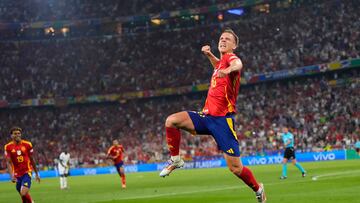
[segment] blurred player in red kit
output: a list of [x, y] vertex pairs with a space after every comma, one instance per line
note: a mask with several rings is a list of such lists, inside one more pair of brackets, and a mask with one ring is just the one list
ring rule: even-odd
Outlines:
[[31, 182], [32, 170], [34, 170], [36, 178], [36, 181], [40, 182], [40, 179], [36, 165], [36, 163], [32, 156], [33, 154], [33, 148], [32, 143], [21, 138], [22, 133], [22, 129], [19, 127], [13, 127], [10, 129], [10, 133], [12, 141], [5, 145], [5, 158], [6, 156], [8, 170], [11, 178], [11, 181], [15, 183], [16, 181], [16, 188], [20, 195], [23, 203], [32, 203], [33, 201], [30, 195], [29, 191], [31, 186]]
[[126, 188], [126, 182], [125, 173], [123, 165], [123, 154], [124, 150], [123, 146], [119, 144], [118, 140], [114, 139], [116, 140], [113, 140], [113, 145], [108, 149], [107, 156], [108, 158], [113, 160], [115, 166], [117, 171], [121, 178], [122, 184], [122, 188]]

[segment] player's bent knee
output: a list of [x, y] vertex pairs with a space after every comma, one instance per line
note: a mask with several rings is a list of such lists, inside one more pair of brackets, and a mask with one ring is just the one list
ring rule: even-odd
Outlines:
[[175, 127], [176, 121], [176, 115], [175, 117], [173, 113], [172, 115], [168, 116], [165, 123], [165, 127]]
[[229, 167], [229, 169], [232, 173], [236, 175], [240, 175], [242, 171], [242, 167]]
[[23, 196], [27, 195], [28, 191], [28, 188], [21, 188], [20, 193], [21, 196]]
[[182, 119], [183, 115], [182, 116], [183, 112], [178, 112], [180, 113], [171, 114], [171, 115], [167, 117], [165, 124], [166, 127], [178, 127], [178, 125], [182, 122], [183, 118]]

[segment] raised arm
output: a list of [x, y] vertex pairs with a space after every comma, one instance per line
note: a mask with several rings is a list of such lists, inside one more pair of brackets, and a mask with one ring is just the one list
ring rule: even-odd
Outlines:
[[203, 46], [201, 50], [207, 57], [211, 63], [214, 69], [215, 67], [216, 69], [216, 66], [219, 61], [219, 59], [212, 53], [209, 45], [204, 45], [206, 46]]

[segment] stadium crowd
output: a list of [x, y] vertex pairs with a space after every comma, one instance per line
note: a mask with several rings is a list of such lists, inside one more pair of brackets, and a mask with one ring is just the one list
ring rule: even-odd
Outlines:
[[30, 22], [43, 21], [66, 20], [91, 19], [96, 18], [129, 16], [136, 15], [143, 15], [151, 13], [159, 13], [165, 11], [171, 11], [202, 7], [205, 5], [210, 6], [217, 4], [229, 3], [229, 0], [200, 0], [196, 1], [186, 0], [178, 1], [156, 0], [131, 0], [113, 1], [109, 0], [107, 1], [85, 0], [70, 0], [58, 1], [52, 0], [48, 1], [36, 0], [33, 1], [23, 0], [14, 1], [10, 0], [4, 0], [0, 2], [0, 20], [7, 22]]
[[277, 12], [240, 16], [219, 22], [214, 22], [186, 29], [181, 29], [143, 33], [135, 33], [118, 36], [87, 37], [29, 41], [0, 41], [0, 56], [1, 62], [0, 77], [3, 81], [0, 88], [2, 100], [13, 101], [28, 98], [39, 98], [60, 97], [123, 92], [207, 83], [211, 72], [210, 64], [200, 53], [201, 45], [210, 44], [216, 53], [217, 40], [222, 27], [230, 26], [240, 35], [240, 45], [237, 52], [241, 57], [245, 66], [244, 71], [244, 77], [256, 74], [339, 60], [360, 57], [360, 32], [359, 13], [355, 10], [359, 5], [359, 1], [336, 1], [332, 0], [302, 5]]
[[[73, 158], [73, 166], [82, 166], [107, 165], [105, 154], [113, 139], [118, 138], [125, 148], [125, 163], [138, 163], [162, 161], [167, 159], [167, 151], [163, 126], [167, 115], [180, 110], [201, 110], [205, 93], [195, 93], [197, 94], [133, 100], [121, 103], [82, 105], [76, 105], [60, 108], [50, 107], [14, 109], [3, 109], [0, 113], [0, 130], [2, 135], [8, 135], [9, 128], [13, 125], [18, 125], [24, 128], [24, 138], [33, 142], [41, 168], [53, 167], [53, 162], [65, 145], [69, 148]], [[243, 87], [238, 97], [238, 113], [236, 119], [236, 130], [240, 143], [242, 155], [254, 155], [274, 153], [282, 149], [282, 143], [278, 132], [280, 126], [291, 126], [295, 135], [297, 149], [301, 151], [328, 150], [332, 148], [348, 148], [353, 146], [360, 134], [360, 108], [356, 104], [360, 103], [360, 73], [356, 69], [348, 73], [348, 82], [331, 85], [326, 77], [306, 78], [296, 80], [282, 81]], [[214, 156], [219, 155], [214, 140], [209, 136], [193, 136], [189, 134], [183, 134], [181, 152], [187, 160], [200, 156]], [[1, 146], [9, 140], [9, 136], [2, 136], [0, 140]]]

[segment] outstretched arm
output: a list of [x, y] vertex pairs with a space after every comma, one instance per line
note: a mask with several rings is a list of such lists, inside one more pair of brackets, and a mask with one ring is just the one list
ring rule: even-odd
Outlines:
[[219, 61], [219, 59], [212, 53], [209, 45], [204, 45], [206, 46], [203, 46], [201, 50], [202, 50], [202, 51], [207, 57], [211, 63], [214, 69], [215, 67], [216, 69], [216, 66]]

